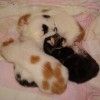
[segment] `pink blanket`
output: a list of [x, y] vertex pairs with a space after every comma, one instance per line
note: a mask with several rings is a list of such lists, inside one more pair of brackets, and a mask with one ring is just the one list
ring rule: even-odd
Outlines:
[[[34, 3], [37, 4], [44, 4], [44, 1], [46, 2], [45, 3], [50, 4], [65, 4], [66, 1], [66, 4], [71, 4], [80, 5], [80, 3], [82, 7], [86, 7], [92, 11], [89, 12], [81, 13], [77, 15], [74, 15], [74, 16], [76, 19], [82, 26], [86, 31], [88, 29], [86, 28], [90, 26], [92, 21], [95, 19], [98, 14], [99, 11], [100, 13], [100, 2], [96, 2], [96, 0], [93, 1], [94, 0], [74, 0], [74, 1], [74, 3], [72, 2], [73, 0], [30, 0], [25, 0], [24, 3], [27, 2], [30, 4]], [[52, 100], [100, 100], [100, 89], [95, 88], [86, 83], [82, 84], [79, 85], [71, 82], [70, 83], [69, 81], [68, 86], [65, 92], [61, 95], [52, 95]], [[40, 93], [38, 94], [47, 95], [42, 93], [37, 89], [39, 88], [26, 88], [19, 85], [15, 80], [14, 75], [13, 68], [12, 64], [10, 64], [6, 62], [3, 59], [0, 63], [0, 86], [6, 87], [19, 90], [23, 91], [27, 91], [35, 93]], [[19, 2], [23, 3], [23, 1], [21, 0], [16, 0], [12, 3], [19, 3]], [[5, 38], [1, 32], [0, 34], [0, 38], [3, 39], [3, 37]], [[98, 1], [100, 0], [97, 0]]]

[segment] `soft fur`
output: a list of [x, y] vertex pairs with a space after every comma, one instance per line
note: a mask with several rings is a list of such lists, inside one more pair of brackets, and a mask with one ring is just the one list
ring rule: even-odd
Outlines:
[[[34, 82], [38, 85], [42, 92], [43, 91], [49, 93], [56, 93], [58, 94], [63, 92], [66, 88], [68, 76], [70, 80], [75, 82], [80, 83], [84, 82], [96, 76], [99, 70], [99, 67], [95, 60], [85, 51], [84, 50], [79, 48], [76, 44], [76, 42], [80, 42], [83, 38], [85, 33], [84, 32], [74, 19], [74, 18], [70, 16], [62, 9], [59, 10], [55, 9], [41, 9], [41, 11], [37, 13], [33, 14], [35, 13], [30, 12], [20, 17], [16, 25], [18, 33], [20, 34], [19, 38], [16, 42], [12, 39], [10, 39], [4, 42], [3, 43], [1, 47], [1, 55], [8, 61], [13, 63], [15, 67], [15, 76], [17, 80], [20, 84], [25, 85], [31, 86], [34, 85]], [[52, 57], [48, 55], [52, 55], [54, 57]], [[59, 63], [61, 62], [62, 64]], [[67, 70], [68, 67], [68, 72]]]
[[[20, 84], [22, 82], [24, 82], [23, 86], [24, 84], [25, 86], [25, 80], [27, 84], [27, 81], [30, 85], [33, 81], [34, 82], [37, 84], [41, 91], [43, 91], [49, 93], [56, 93], [58, 94], [63, 92], [66, 88], [67, 83], [68, 75], [67, 69], [62, 65], [54, 58], [45, 54], [42, 50], [40, 50], [34, 41], [29, 39], [30, 40], [26, 39], [28, 40], [19, 41], [15, 41], [12, 43], [6, 46], [3, 46], [1, 51], [3, 56], [7, 61], [12, 62], [13, 62], [15, 69], [15, 76], [18, 82], [19, 80]], [[58, 71], [55, 70], [58, 69]], [[58, 73], [58, 77], [57, 75]]]

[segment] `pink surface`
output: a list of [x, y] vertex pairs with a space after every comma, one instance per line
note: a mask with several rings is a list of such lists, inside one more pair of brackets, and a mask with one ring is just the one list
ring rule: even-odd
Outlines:
[[[100, 89], [96, 89], [96, 88], [90, 86], [86, 83], [80, 85], [70, 82], [69, 81], [68, 86], [65, 92], [61, 95], [52, 95], [52, 99], [55, 100], [96, 100], [98, 99], [94, 99], [98, 96], [100, 96]], [[0, 64], [0, 86], [6, 87], [19, 90], [23, 91], [36, 92], [43, 95], [47, 95], [42, 93], [36, 88], [26, 88], [21, 86], [15, 81], [13, 69], [13, 65], [5, 62], [6, 61], [1, 61]], [[91, 1], [94, 1], [92, 0], [87, 0], [89, 1], [89, 2], [87, 2], [82, 3], [82, 6], [87, 7], [91, 9], [94, 9], [94, 12], [92, 13], [88, 13], [88, 12], [80, 14], [75, 16], [76, 20], [80, 23], [85, 30], [90, 26], [92, 21], [95, 19], [96, 15], [94, 13], [98, 10], [100, 10], [100, 6], [98, 6], [98, 3], [94, 2], [90, 2]], [[67, 0], [46, 0], [45, 1], [45, 3], [51, 4], [64, 4], [65, 2], [66, 1], [67, 3], [71, 2]], [[44, 3], [43, 1], [44, 1], [44, 0], [33, 0], [29, 0], [29, 3]], [[0, 35], [0, 39], [2, 40], [7, 38], [7, 36], [2, 34], [1, 32]], [[81, 0], [79, 0], [74, 0], [74, 2], [77, 2]], [[82, 1], [88, 1], [86, 0], [84, 0]], [[50, 96], [51, 98], [51, 95]]]

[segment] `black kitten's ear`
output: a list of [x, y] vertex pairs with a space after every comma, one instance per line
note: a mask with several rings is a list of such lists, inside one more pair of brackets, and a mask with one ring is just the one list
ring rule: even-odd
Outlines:
[[80, 42], [84, 39], [85, 33], [85, 31], [79, 23], [78, 26], [79, 24], [80, 33], [77, 37], [75, 41], [73, 42]]

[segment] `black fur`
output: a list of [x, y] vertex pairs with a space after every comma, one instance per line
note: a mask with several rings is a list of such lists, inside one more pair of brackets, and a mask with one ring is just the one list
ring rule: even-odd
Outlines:
[[47, 25], [43, 24], [42, 27], [44, 34], [48, 33], [49, 27]]
[[76, 82], [77, 83], [82, 83], [89, 80], [97, 75], [99, 70], [99, 66], [95, 60], [85, 51], [84, 50], [85, 54], [82, 55], [80, 54], [75, 53], [73, 49], [70, 47], [63, 47], [62, 48], [61, 43], [58, 42], [58, 45], [54, 46], [56, 45], [51, 46], [47, 41], [51, 38], [49, 37], [45, 39], [44, 44], [44, 49], [45, 53], [46, 53], [56, 58], [57, 59], [64, 65], [68, 68], [69, 72], [69, 80], [72, 81]]
[[37, 87], [37, 84], [34, 82], [29, 82], [25, 79], [21, 79], [21, 75], [19, 74], [17, 74], [16, 77], [17, 82], [21, 85], [27, 87]]
[[48, 19], [49, 17], [50, 19], [50, 15], [43, 15], [43, 17]]

